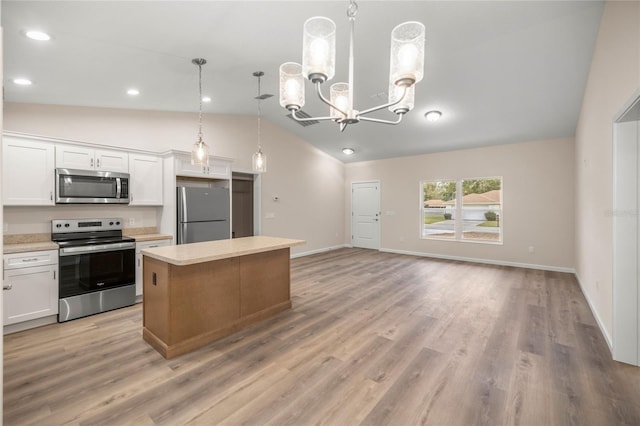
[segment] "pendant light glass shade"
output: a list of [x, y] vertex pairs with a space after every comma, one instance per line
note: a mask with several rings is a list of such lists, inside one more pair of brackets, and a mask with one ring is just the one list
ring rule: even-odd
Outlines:
[[304, 106], [305, 102], [305, 88], [304, 79], [302, 73], [302, 67], [300, 64], [292, 62], [282, 63], [279, 69], [280, 91], [280, 105], [288, 110], [292, 109], [297, 110]]
[[422, 80], [423, 76], [424, 51], [425, 41], [425, 28], [422, 23], [410, 21], [400, 24], [393, 29], [391, 36], [390, 77], [390, 81], [397, 85], [412, 85]]
[[208, 147], [204, 141], [200, 138], [193, 146], [191, 154], [191, 165], [199, 164], [205, 166], [209, 166], [209, 152]]
[[202, 65], [206, 64], [206, 60], [202, 58], [194, 58], [191, 62], [198, 66], [199, 72], [199, 124], [198, 139], [193, 146], [191, 154], [191, 164], [196, 165], [209, 166], [209, 149], [203, 139], [202, 128]]
[[313, 82], [317, 81], [322, 82], [332, 79], [335, 74], [335, 61], [336, 25], [332, 20], [325, 17], [311, 17], [304, 24], [302, 72], [304, 76]]
[[257, 172], [261, 172], [263, 173], [267, 171], [267, 156], [261, 150], [259, 147], [258, 151], [253, 154], [252, 159], [252, 167], [253, 171]]

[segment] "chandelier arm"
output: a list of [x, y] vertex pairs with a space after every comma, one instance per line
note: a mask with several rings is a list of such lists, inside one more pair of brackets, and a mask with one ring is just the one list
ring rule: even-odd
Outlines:
[[403, 101], [408, 91], [408, 87], [406, 86], [402, 86], [404, 90], [403, 91], [402, 96], [397, 100], [396, 101], [387, 103], [379, 106], [373, 107], [363, 111], [359, 112], [359, 117], [362, 118], [361, 116], [376, 111], [396, 105]]
[[402, 120], [403, 114], [399, 114], [397, 119], [396, 121], [392, 121], [379, 119], [368, 117], [359, 117], [359, 120], [372, 122], [384, 124], [395, 125], [399, 124]]
[[321, 91], [320, 86], [321, 82], [316, 82], [316, 92], [321, 101], [323, 102], [332, 108], [336, 110], [342, 114], [346, 117], [349, 115], [346, 112], [332, 104], [330, 101], [325, 98]]
[[333, 120], [334, 118], [329, 116], [323, 117], [311, 117], [305, 118], [296, 116], [296, 111], [298, 110], [292, 109], [291, 110], [291, 114], [293, 118], [297, 121], [302, 122], [312, 121]]

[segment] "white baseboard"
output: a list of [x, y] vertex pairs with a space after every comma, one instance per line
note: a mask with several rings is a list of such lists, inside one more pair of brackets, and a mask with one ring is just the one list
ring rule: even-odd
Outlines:
[[292, 259], [311, 255], [335, 250], [343, 248], [347, 248], [351, 246], [347, 244], [343, 244], [341, 245], [340, 245], [324, 248], [308, 251], [300, 253], [293, 254], [289, 257]]
[[574, 274], [579, 284], [581, 290], [596, 321], [603, 336], [609, 348], [612, 355], [613, 355], [613, 351], [612, 340], [611, 336], [608, 334], [600, 317], [583, 285], [579, 275], [576, 271]]
[[403, 254], [424, 257], [428, 257], [440, 259], [478, 263], [522, 268], [560, 272], [576, 274], [575, 268], [551, 266], [546, 265], [530, 264], [515, 262], [477, 258], [473, 258], [456, 256], [452, 256], [439, 254], [419, 252], [391, 249], [381, 248], [380, 251], [398, 254]]

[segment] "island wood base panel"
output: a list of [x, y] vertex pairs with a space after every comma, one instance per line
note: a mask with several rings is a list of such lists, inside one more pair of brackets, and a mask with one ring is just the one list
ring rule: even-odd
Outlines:
[[189, 265], [179, 266], [144, 256], [143, 327], [143, 339], [168, 359], [189, 352], [225, 336], [291, 308], [290, 293], [290, 283], [289, 248]]
[[169, 346], [156, 336], [149, 330], [143, 326], [143, 339], [164, 357], [168, 359], [187, 353], [204, 346], [221, 338], [229, 335], [241, 330], [246, 327], [276, 315], [291, 308], [292, 306], [291, 302], [287, 301], [275, 306], [242, 319], [231, 325], [211, 331], [179, 343]]

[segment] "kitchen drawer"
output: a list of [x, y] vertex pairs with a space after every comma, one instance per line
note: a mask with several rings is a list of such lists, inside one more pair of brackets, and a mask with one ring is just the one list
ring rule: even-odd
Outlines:
[[22, 253], [7, 254], [3, 256], [4, 262], [4, 269], [6, 270], [45, 265], [58, 264], [58, 250], [47, 250], [45, 251], [41, 251]]

